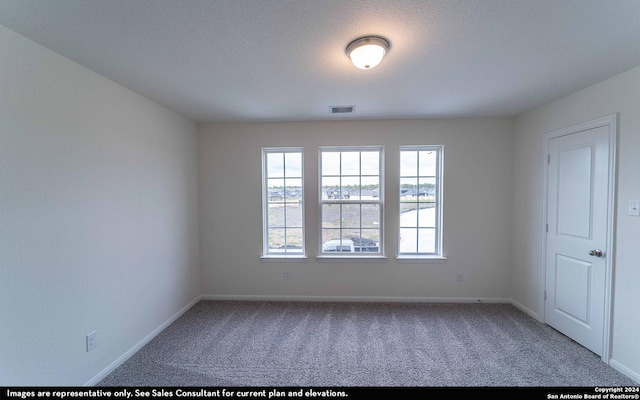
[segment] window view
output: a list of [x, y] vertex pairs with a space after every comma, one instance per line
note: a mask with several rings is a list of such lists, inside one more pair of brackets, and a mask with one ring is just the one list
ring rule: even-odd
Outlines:
[[441, 216], [440, 191], [442, 170], [441, 169], [442, 146], [401, 146], [400, 151], [400, 183], [399, 254], [407, 256], [436, 255], [441, 255]]
[[382, 147], [350, 148], [332, 148], [326, 147], [320, 149], [320, 184], [321, 230], [321, 254], [362, 255], [366, 254], [373, 255], [382, 253], [382, 194]]
[[302, 149], [296, 148], [263, 149], [263, 217], [264, 223], [263, 242], [263, 255], [303, 255], [305, 251], [304, 246], [304, 226], [303, 165], [303, 154]]

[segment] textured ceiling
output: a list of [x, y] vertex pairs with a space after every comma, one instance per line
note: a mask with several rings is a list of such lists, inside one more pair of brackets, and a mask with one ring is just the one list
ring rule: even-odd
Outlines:
[[[640, 0], [495, 0], [385, 1], [283, 0], [0, 0], [0, 23], [13, 30], [197, 122], [222, 121], [264, 121], [492, 116], [512, 116], [536, 107], [634, 67], [640, 65]], [[343, 50], [350, 41], [365, 34], [384, 35], [391, 43], [390, 53], [376, 69], [362, 71], [352, 66]], [[357, 105], [354, 115], [329, 115], [331, 105]]]

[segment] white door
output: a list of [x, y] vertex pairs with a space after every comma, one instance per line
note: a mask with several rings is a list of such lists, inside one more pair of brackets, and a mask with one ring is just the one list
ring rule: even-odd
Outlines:
[[612, 192], [610, 186], [610, 167], [611, 125], [603, 125], [577, 131], [549, 139], [548, 144], [549, 151], [547, 175], [547, 232], [545, 276], [545, 322], [602, 357], [608, 304], [608, 276], [609, 223]]

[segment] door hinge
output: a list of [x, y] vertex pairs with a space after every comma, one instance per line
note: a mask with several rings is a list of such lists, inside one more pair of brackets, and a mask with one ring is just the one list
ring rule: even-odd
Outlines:
[[547, 292], [545, 289], [544, 294], [544, 300], [547, 300]]
[[550, 155], [548, 155], [547, 160], [547, 164], [550, 164]]
[[546, 233], [550, 232], [549, 231], [549, 225], [547, 222], [546, 227]]

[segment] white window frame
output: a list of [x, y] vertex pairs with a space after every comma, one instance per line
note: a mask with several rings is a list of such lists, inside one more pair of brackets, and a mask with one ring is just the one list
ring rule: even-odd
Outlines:
[[[318, 197], [319, 211], [318, 209], [319, 221], [318, 254], [316, 258], [321, 261], [335, 259], [343, 261], [348, 260], [358, 261], [375, 260], [385, 260], [384, 231], [384, 173], [385, 169], [384, 164], [384, 146], [321, 146], [318, 150]], [[380, 214], [378, 252], [323, 252], [323, 204], [373, 204], [378, 205]], [[323, 189], [322, 184], [323, 179], [322, 156], [323, 152], [370, 152], [375, 151], [379, 152], [378, 179], [378, 200], [344, 199], [323, 199]], [[360, 169], [360, 178], [374, 175], [362, 175], [362, 171]], [[341, 173], [338, 175], [328, 175], [333, 177], [338, 176], [342, 177]], [[352, 174], [347, 177], [353, 177]]]
[[[444, 146], [440, 145], [408, 145], [399, 147], [399, 162], [401, 162], [401, 153], [404, 151], [432, 151], [436, 152], [436, 176], [421, 176], [418, 169], [416, 176], [403, 176], [402, 165], [399, 165], [398, 174], [398, 191], [397, 195], [398, 205], [398, 254], [396, 258], [399, 261], [437, 263], [446, 262], [446, 257], [443, 253], [443, 183], [444, 173], [443, 169], [444, 161]], [[401, 223], [402, 204], [401, 187], [403, 178], [435, 178], [435, 185], [436, 195], [435, 202], [436, 206], [435, 225], [435, 248], [433, 253], [407, 252], [401, 252], [401, 239], [400, 232], [403, 227]]]
[[[263, 244], [262, 259], [302, 259], [306, 258], [305, 221], [304, 168], [304, 149], [301, 147], [268, 147], [262, 149], [262, 188], [263, 230], [262, 234], [263, 240]], [[276, 153], [300, 153], [301, 157], [301, 166], [300, 177], [289, 177], [292, 179], [300, 179], [301, 183], [301, 196], [300, 205], [302, 214], [301, 227], [290, 227], [297, 229], [302, 228], [302, 251], [288, 252], [286, 247], [283, 252], [276, 252], [269, 248], [269, 215], [268, 210], [269, 206], [268, 165], [268, 154]], [[286, 223], [286, 210], [285, 213], [285, 232], [288, 227]], [[286, 188], [286, 181], [287, 177], [283, 177], [283, 179]], [[286, 196], [283, 200], [286, 205]]]

